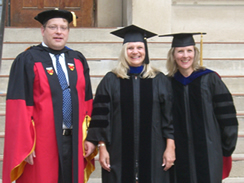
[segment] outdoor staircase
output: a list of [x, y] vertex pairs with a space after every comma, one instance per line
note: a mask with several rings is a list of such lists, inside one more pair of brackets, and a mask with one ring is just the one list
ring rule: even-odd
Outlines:
[[[203, 65], [210, 69], [215, 70], [223, 79], [233, 96], [238, 116], [239, 124], [239, 132], [237, 146], [233, 156], [233, 167], [229, 178], [223, 181], [225, 183], [244, 183], [244, 50], [244, 42], [217, 42], [214, 40], [206, 40], [203, 45]], [[116, 28], [73, 28], [70, 30], [69, 41], [67, 46], [75, 50], [82, 52], [87, 59], [89, 64], [93, 93], [95, 93], [98, 84], [106, 73], [116, 66], [122, 43], [121, 39], [109, 34], [109, 33]], [[20, 53], [30, 46], [39, 44], [42, 40], [41, 32], [39, 28], [5, 28], [0, 79], [0, 180], [2, 176], [2, 165], [4, 138], [5, 108], [6, 93], [10, 68], [13, 60]], [[165, 68], [167, 52], [171, 46], [171, 39], [155, 37], [148, 40], [149, 54], [153, 66], [166, 73], [166, 68]], [[98, 161], [96, 161], [96, 169], [88, 183], [101, 183], [101, 169]], [[199, 48], [199, 43], [196, 38], [197, 45]]]

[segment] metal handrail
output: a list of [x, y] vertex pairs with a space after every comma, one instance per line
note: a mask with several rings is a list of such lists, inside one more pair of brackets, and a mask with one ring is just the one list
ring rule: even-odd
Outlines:
[[2, 12], [0, 26], [0, 71], [1, 71], [2, 55], [3, 42], [4, 32], [5, 25], [6, 11], [6, 4], [7, 0], [2, 0]]

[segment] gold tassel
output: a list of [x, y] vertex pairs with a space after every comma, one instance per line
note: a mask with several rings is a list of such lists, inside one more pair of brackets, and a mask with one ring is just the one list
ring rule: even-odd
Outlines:
[[203, 59], [202, 55], [203, 45], [203, 40], [202, 39], [203, 35], [201, 32], [201, 36], [200, 47], [200, 65], [203, 66]]
[[[84, 168], [84, 183], [87, 183], [91, 174], [95, 169], [95, 167], [92, 162], [92, 161], [98, 153], [98, 149], [96, 147], [94, 151], [89, 157], [85, 158], [87, 163], [85, 167]], [[87, 132], [91, 119], [91, 117], [87, 115], [86, 115], [82, 125], [83, 137], [83, 153], [84, 157], [85, 155], [84, 143], [87, 136]]]
[[73, 18], [73, 24], [75, 28], [77, 25], [76, 17], [75, 12], [71, 11]]

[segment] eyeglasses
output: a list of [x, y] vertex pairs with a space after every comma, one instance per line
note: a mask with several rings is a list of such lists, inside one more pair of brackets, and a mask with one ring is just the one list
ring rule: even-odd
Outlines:
[[60, 26], [60, 27], [55, 25], [51, 25], [46, 27], [49, 28], [51, 30], [56, 31], [60, 28], [61, 31], [65, 31], [69, 29], [68, 28], [67, 26]]

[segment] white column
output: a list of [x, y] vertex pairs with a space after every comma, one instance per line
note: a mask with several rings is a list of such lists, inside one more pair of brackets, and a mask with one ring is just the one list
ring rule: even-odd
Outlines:
[[158, 34], [171, 32], [171, 8], [172, 8], [171, 4], [171, 0], [128, 0], [131, 1], [131, 23], [136, 25], [141, 26]]
[[122, 0], [97, 0], [97, 27], [117, 27], [122, 26], [122, 19], [123, 19], [122, 15], [123, 15], [122, 11], [123, 9]]

